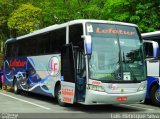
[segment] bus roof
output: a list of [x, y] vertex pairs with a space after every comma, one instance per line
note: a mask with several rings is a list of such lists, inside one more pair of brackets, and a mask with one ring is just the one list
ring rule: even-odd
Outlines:
[[150, 37], [159, 36], [160, 38], [160, 31], [156, 31], [154, 32], [144, 33], [140, 34], [143, 35], [141, 36], [145, 38], [146, 37]]
[[9, 42], [22, 39], [25, 38], [36, 35], [43, 33], [45, 33], [49, 31], [51, 31], [55, 29], [66, 27], [68, 25], [70, 25], [80, 23], [92, 22], [93, 23], [105, 23], [112, 24], [123, 25], [137, 27], [137, 26], [138, 25], [129, 23], [121, 22], [114, 21], [100, 20], [86, 19], [77, 19], [79, 20], [74, 20], [61, 24], [57, 24], [49, 26], [50, 27], [43, 28], [39, 30], [37, 30], [31, 33], [15, 38], [12, 38], [7, 40], [6, 43]]
[[141, 34], [143, 39], [146, 40], [160, 40], [160, 31], [154, 31], [156, 32], [143, 33]]

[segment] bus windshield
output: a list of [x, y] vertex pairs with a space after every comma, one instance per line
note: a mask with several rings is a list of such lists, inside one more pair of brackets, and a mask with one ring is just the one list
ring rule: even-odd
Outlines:
[[103, 82], [122, 81], [140, 81], [145, 80], [146, 73], [145, 69], [145, 65], [144, 61], [143, 52], [142, 42], [139, 38], [137, 31], [138, 30], [134, 27], [121, 25], [103, 24], [92, 23], [88, 23], [86, 26], [87, 31], [87, 35], [91, 35], [92, 39], [92, 54], [90, 58], [89, 59], [89, 78], [91, 79], [98, 80]]

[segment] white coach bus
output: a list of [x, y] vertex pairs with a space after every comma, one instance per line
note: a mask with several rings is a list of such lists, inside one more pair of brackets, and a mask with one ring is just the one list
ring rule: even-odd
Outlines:
[[154, 105], [159, 106], [160, 106], [160, 56], [159, 52], [160, 53], [159, 49], [160, 43], [160, 31], [156, 31], [154, 32], [142, 33], [142, 37], [144, 40], [143, 39], [144, 45], [144, 47], [146, 55], [147, 71], [147, 92], [146, 99], [149, 99]]
[[7, 40], [5, 44], [5, 56], [4, 65], [5, 85], [13, 86], [14, 92], [17, 93], [21, 90], [23, 90], [50, 96], [56, 97], [60, 105], [79, 103], [87, 105], [104, 104], [134, 103], [139, 103], [144, 101], [146, 94], [146, 66], [144, 58], [143, 45], [137, 25], [128, 23], [117, 22], [101, 20], [74, 20], [63, 24], [55, 25], [45, 28], [23, 36]]

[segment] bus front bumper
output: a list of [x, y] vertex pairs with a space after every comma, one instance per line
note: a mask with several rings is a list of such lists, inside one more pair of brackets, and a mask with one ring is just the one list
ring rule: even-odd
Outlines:
[[140, 103], [144, 102], [146, 94], [146, 90], [137, 92], [136, 93], [120, 94], [110, 94], [105, 92], [101, 92], [92, 90], [86, 90], [86, 94], [85, 103], [87, 105], [105, 104], [125, 104]]

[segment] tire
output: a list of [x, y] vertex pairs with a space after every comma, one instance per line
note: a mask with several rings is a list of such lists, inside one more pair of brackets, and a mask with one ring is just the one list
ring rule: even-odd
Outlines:
[[19, 94], [19, 89], [18, 88], [17, 81], [15, 79], [13, 86], [13, 91], [15, 94]]
[[150, 93], [151, 101], [152, 103], [157, 106], [160, 106], [160, 91], [158, 85], [154, 85], [151, 89], [151, 95]]
[[56, 97], [59, 105], [65, 107], [68, 105], [60, 100], [62, 100], [61, 97], [61, 86], [59, 85], [56, 89]]

